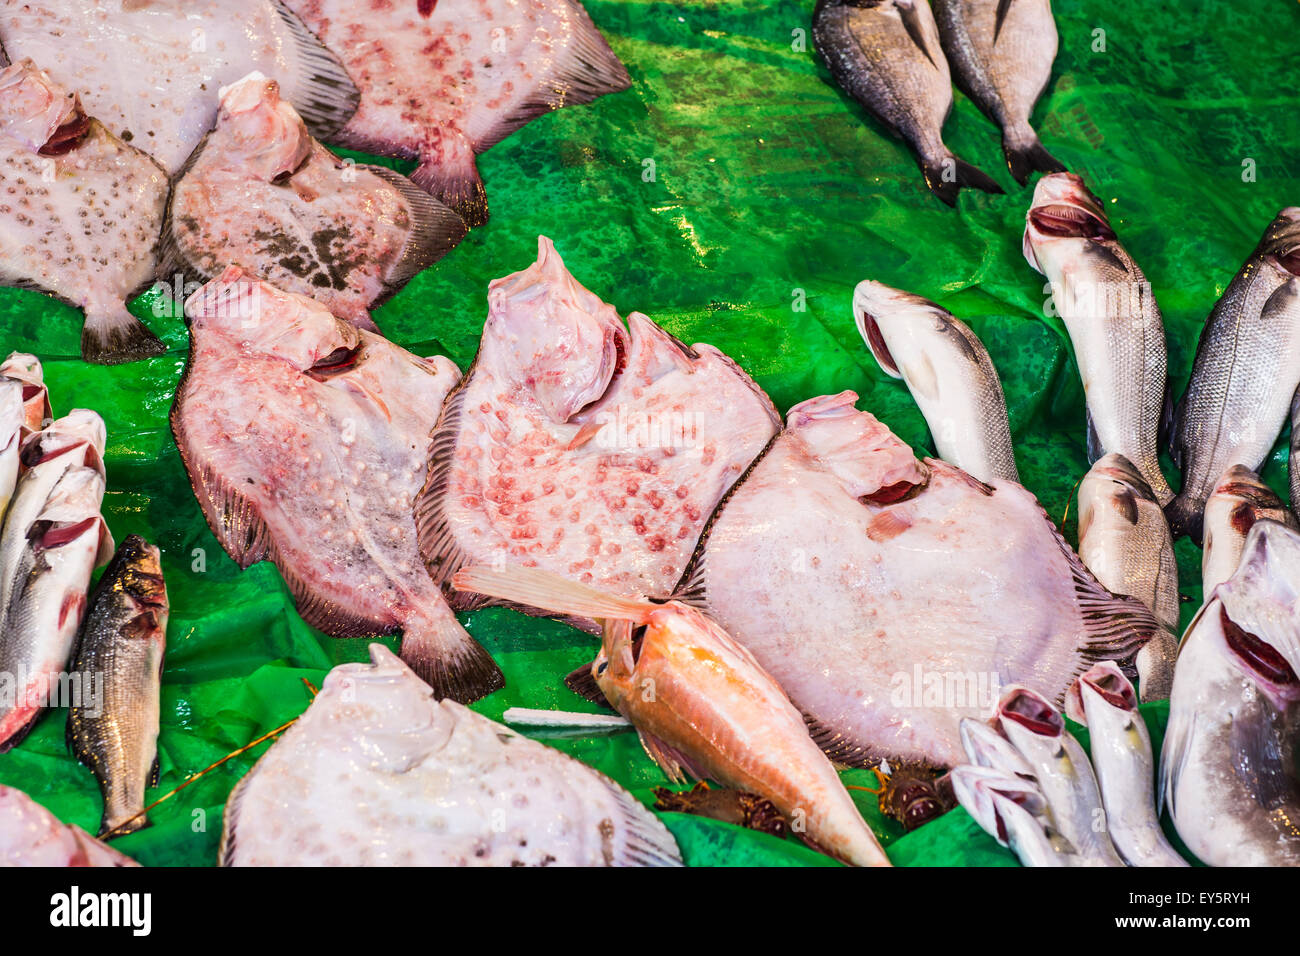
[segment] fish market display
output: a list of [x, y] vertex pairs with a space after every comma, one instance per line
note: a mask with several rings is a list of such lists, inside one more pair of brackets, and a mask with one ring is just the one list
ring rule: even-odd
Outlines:
[[345, 162], [312, 139], [298, 113], [279, 96], [278, 84], [255, 72], [223, 90], [216, 125], [195, 152], [173, 190], [169, 204], [165, 240], [175, 266], [206, 281], [234, 264], [284, 290], [309, 296], [360, 327], [375, 330], [368, 310], [448, 251], [464, 236], [465, 225], [458, 215], [388, 168]]
[[962, 716], [986, 716], [1004, 684], [1025, 683], [1058, 702], [1075, 676], [1098, 658], [1122, 658], [1138, 649], [1159, 626], [1140, 602], [1113, 596], [1083, 567], [1028, 490], [1002, 480], [986, 485], [941, 460], [921, 460], [870, 414], [856, 410], [854, 392], [806, 400], [790, 410], [784, 430], [714, 514], [678, 589], [677, 599], [700, 607], [758, 660], [806, 715], [817, 739], [836, 761], [865, 766], [881, 758], [938, 767], [962, 762], [958, 723]]
[[78, 94], [88, 111], [118, 137], [152, 155], [170, 175], [176, 173], [210, 127], [216, 114], [219, 88], [257, 69], [276, 80], [316, 135], [326, 137], [341, 127], [355, 110], [359, 94], [341, 65], [279, 0], [0, 0], [0, 43], [11, 61], [30, 56], [61, 85]]
[[1250, 531], [1238, 569], [1228, 581], [1219, 586], [1188, 629], [1179, 656], [1161, 755], [1160, 794], [1182, 841], [1202, 862], [1214, 866], [1300, 865], [1300, 835], [1294, 822], [1300, 818], [1300, 789], [1295, 772], [1294, 747], [1300, 728], [1300, 616], [1296, 598], [1300, 591], [1300, 534], [1275, 522], [1261, 521]]
[[160, 706], [160, 680], [165, 648], [169, 605], [157, 548], [133, 534], [122, 542], [92, 595], [70, 672], [82, 698], [70, 708], [67, 735], [72, 751], [95, 773], [104, 796], [104, 811], [100, 835], [129, 833], [149, 825], [143, 812], [145, 787], [156, 780]]
[[989, 0], [933, 0], [933, 13], [944, 52], [951, 67], [955, 83], [979, 108], [1003, 130], [1003, 149], [1010, 172], [1024, 186], [1032, 171], [1061, 172], [1066, 168], [1045, 149], [1028, 121], [1035, 104], [1047, 86], [1059, 43], [1049, 0], [1000, 0], [995, 4]]
[[1203, 603], [1208, 602], [1217, 586], [1231, 577], [1237, 568], [1250, 530], [1260, 520], [1278, 521], [1300, 532], [1300, 524], [1293, 513], [1255, 473], [1240, 465], [1234, 465], [1224, 473], [1205, 504], [1203, 526], [1202, 576]]
[[1026, 260], [1049, 280], [1055, 306], [1066, 326], [1084, 387], [1088, 424], [1088, 455], [1092, 462], [1111, 452], [1120, 453], [1134, 465], [1163, 506], [1173, 497], [1158, 462], [1158, 433], [1168, 391], [1165, 336], [1161, 315], [1144, 274], [1117, 240], [1100, 202], [1074, 173], [1053, 173], [1039, 180], [1027, 218], [1023, 248]]
[[929, 189], [944, 202], [953, 206], [960, 188], [967, 185], [995, 194], [1004, 190], [984, 172], [955, 157], [942, 140], [941, 130], [952, 108], [951, 78], [934, 19], [927, 0], [885, 0], [866, 4], [856, 0], [819, 0], [813, 16], [813, 41], [837, 84], [889, 130], [903, 139], [917, 156]]
[[1222, 474], [1234, 464], [1256, 471], [1261, 467], [1287, 417], [1300, 380], [1300, 206], [1283, 209], [1265, 231], [1263, 238], [1216, 304], [1201, 333], [1188, 388], [1178, 407], [1171, 444], [1172, 454], [1184, 477], [1178, 498], [1167, 509], [1174, 534], [1187, 534], [1200, 541], [1204, 503]]
[[373, 644], [370, 664], [342, 664], [330, 672], [310, 706], [237, 785], [227, 804], [219, 859], [226, 866], [320, 865], [635, 866], [681, 864], [676, 845], [665, 827], [629, 793], [587, 766], [448, 700], [441, 700], [386, 648]]
[[475, 158], [535, 118], [561, 106], [590, 103], [602, 95], [627, 89], [631, 78], [577, 0], [442, 0], [438, 2], [370, 3], [359, 0], [288, 0], [289, 4], [322, 41], [337, 51], [362, 94], [356, 114], [332, 141], [351, 148], [420, 162], [411, 179], [455, 210], [472, 226], [487, 221], [487, 202]]
[[1172, 848], [1161, 829], [1154, 798], [1155, 767], [1147, 725], [1138, 710], [1137, 698], [1132, 686], [1113, 661], [1098, 664], [1080, 677], [1066, 699], [1069, 716], [1089, 728], [1091, 761], [1102, 797], [1108, 831], [1117, 850], [1129, 866], [1187, 866], [1186, 861]]
[[78, 409], [27, 440], [20, 455], [27, 470], [20, 477], [0, 539], [0, 672], [9, 677], [8, 690], [0, 704], [0, 753], [21, 741], [47, 707], [62, 704], [57, 698], [62, 674], [71, 655], [86, 606], [86, 594], [94, 568], [112, 556], [113, 543], [100, 512], [105, 489], [102, 457], [106, 439], [103, 421], [96, 413]]
[[51, 78], [30, 59], [21, 59], [0, 72], [0, 195], [0, 285], [34, 288], [53, 295], [85, 311], [81, 351], [88, 361], [110, 363], [129, 361], [165, 351], [163, 344], [127, 309], [125, 302], [154, 280], [157, 246], [168, 189], [167, 175], [148, 155], [122, 141], [83, 108], [77, 96]]
[[189, 364], [172, 409], [172, 428], [201, 508], [220, 543], [243, 568], [266, 558], [276, 563], [307, 622], [337, 637], [403, 632], [402, 656], [442, 696], [471, 701], [502, 685], [502, 674], [488, 654], [465, 633], [420, 562], [411, 507], [424, 473], [429, 434], [444, 398], [460, 374], [445, 357], [420, 358], [335, 316], [313, 300], [277, 289], [232, 267], [186, 302], [192, 338]]
[[857, 328], [885, 373], [903, 379], [926, 420], [940, 457], [984, 482], [1000, 479], [1018, 481], [1005, 401], [999, 377], [983, 344], [967, 325], [934, 303], [870, 280], [857, 285], [852, 303]]
[[[432, 440], [428, 478], [415, 504], [421, 552], [434, 579], [445, 586], [459, 567], [470, 564], [534, 566], [621, 596], [667, 596], [679, 578], [710, 512], [777, 430], [780, 421], [768, 398], [732, 360], [709, 345], [685, 346], [639, 312], [630, 313], [626, 327], [615, 310], [576, 282], [547, 238], [542, 237], [536, 264], [490, 285], [488, 315], [474, 366], [449, 397]], [[483, 598], [452, 595], [457, 609], [482, 605]]]
[[826, 853], [856, 865], [888, 865], [888, 859], [842, 785], [833, 766], [810, 737], [801, 716], [778, 685], [744, 648], [698, 611], [675, 602], [660, 604], [618, 597], [531, 569], [464, 568], [456, 575], [454, 585], [574, 617], [590, 617], [603, 623], [602, 649], [591, 665], [591, 675], [609, 703], [637, 727], [645, 750], [674, 782], [709, 779], [769, 799], [786, 817], [801, 821], [808, 841]]
[[10, 786], [0, 786], [0, 866], [11, 867], [111, 867], [136, 866], [135, 861], [95, 839], [77, 826], [63, 824], [60, 820], [21, 791]]

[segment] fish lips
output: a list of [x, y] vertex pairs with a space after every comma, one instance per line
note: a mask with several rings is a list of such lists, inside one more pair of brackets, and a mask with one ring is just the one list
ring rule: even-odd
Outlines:
[[1026, 217], [1026, 226], [1022, 247], [1025, 258], [1039, 272], [1043, 271], [1035, 251], [1035, 244], [1061, 238], [1083, 238], [1099, 242], [1113, 241], [1116, 237], [1100, 201], [1085, 185], [1079, 176], [1069, 172], [1050, 174], [1042, 178], [1036, 187], [1033, 201]]

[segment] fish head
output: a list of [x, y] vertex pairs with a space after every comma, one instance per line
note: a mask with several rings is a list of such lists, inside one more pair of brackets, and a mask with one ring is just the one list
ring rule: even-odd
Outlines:
[[[87, 121], [77, 96], [58, 85], [29, 58], [25, 58], [0, 71], [0, 134], [13, 140], [29, 151], [46, 151], [59, 131], [83, 126]], [[58, 154], [57, 148], [51, 155]]]
[[1033, 763], [1028, 755], [1046, 750], [1051, 753], [1058, 751], [1066, 734], [1064, 720], [1055, 706], [1040, 694], [1024, 686], [1014, 685], [1005, 692], [996, 709], [995, 719], [1001, 731], [1020, 753]]
[[115, 560], [121, 568], [117, 586], [126, 600], [133, 606], [135, 615], [124, 631], [127, 637], [145, 639], [159, 639], [165, 637], [169, 608], [168, 596], [162, 571], [160, 550], [137, 534], [130, 534], [118, 546]]
[[221, 138], [221, 160], [265, 182], [273, 182], [288, 176], [300, 167], [312, 152], [313, 142], [303, 120], [291, 105], [281, 99], [278, 83], [255, 71], [238, 81], [221, 89], [219, 111], [215, 130]]
[[0, 366], [0, 376], [21, 382], [23, 387], [22, 396], [24, 407], [25, 427], [29, 433], [39, 430], [49, 424], [53, 419], [47, 391], [43, 381], [43, 368], [39, 360], [33, 355], [24, 353], [14, 352]]
[[100, 513], [105, 487], [104, 473], [92, 467], [72, 466], [65, 471], [54, 486], [27, 534], [30, 547], [37, 554], [81, 542], [93, 549], [97, 565], [107, 562], [114, 550], [112, 537]]
[[1300, 276], [1300, 207], [1287, 207], [1282, 210], [1271, 224], [1262, 241], [1260, 251], [1266, 263], [1288, 276]]
[[954, 793], [958, 801], [984, 830], [1006, 847], [1009, 840], [1009, 830], [1004, 817], [1016, 807], [1033, 817], [1042, 817], [1047, 811], [1046, 801], [1036, 784], [996, 769], [981, 766], [961, 765], [952, 769], [950, 777]]
[[1149, 502], [1159, 506], [1152, 489], [1128, 458], [1118, 453], [1109, 453], [1094, 463], [1079, 485], [1079, 539], [1084, 540], [1095, 521], [1102, 521], [1108, 524], [1115, 521], [1128, 525], [1136, 525], [1140, 518], [1140, 503]]
[[479, 359], [501, 377], [515, 394], [529, 397], [553, 423], [564, 424], [603, 396], [622, 367], [628, 348], [628, 334], [615, 309], [581, 286], [567, 270], [550, 240], [539, 236], [538, 260], [526, 269], [489, 284], [489, 314], [485, 325]]
[[787, 416], [786, 434], [797, 440], [808, 457], [834, 476], [849, 495], [869, 504], [886, 504], [904, 498], [927, 481], [928, 473], [924, 464], [917, 460], [909, 447], [869, 413], [856, 409], [857, 393], [846, 391], [838, 394], [809, 399], [791, 408]]
[[1082, 674], [1067, 690], [1065, 706], [1067, 716], [1082, 725], [1089, 726], [1088, 715], [1108, 711], [1136, 715], [1138, 710], [1138, 699], [1134, 687], [1115, 662], [1109, 660], [1098, 663]]
[[974, 765], [1029, 779], [1035, 776], [1032, 767], [1005, 737], [989, 724], [967, 716], [959, 722], [959, 732], [964, 752]]
[[33, 434], [25, 441], [21, 453], [22, 464], [29, 469], [59, 459], [93, 468], [104, 474], [103, 455], [106, 443], [106, 428], [102, 418], [94, 411], [77, 409], [54, 421], [46, 428]]
[[1253, 471], [1241, 465], [1233, 465], [1222, 474], [1206, 502], [1203, 523], [1203, 547], [1207, 556], [1215, 550], [1215, 530], [1228, 529], [1237, 540], [1246, 536], [1258, 520], [1269, 519], [1290, 523], [1294, 520], [1279, 496]]
[[1101, 202], [1086, 186], [1080, 176], [1067, 172], [1047, 174], [1038, 181], [1027, 217], [1022, 250], [1030, 265], [1040, 272], [1044, 271], [1043, 258], [1051, 253], [1054, 246], [1063, 241], [1086, 239], [1099, 242], [1115, 240], [1115, 236]]
[[871, 280], [865, 280], [856, 286], [853, 297], [854, 318], [859, 332], [883, 371], [895, 378], [903, 378], [900, 361], [906, 362], [905, 349], [911, 337], [927, 329], [937, 327], [942, 331], [950, 329], [955, 321], [952, 315], [930, 300]]

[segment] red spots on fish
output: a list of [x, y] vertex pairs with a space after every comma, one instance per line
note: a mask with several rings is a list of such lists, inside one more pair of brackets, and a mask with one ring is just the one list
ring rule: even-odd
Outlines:
[[69, 621], [80, 621], [86, 604], [86, 594], [76, 592], [66, 595], [60, 609], [58, 621], [58, 626], [61, 631]]
[[629, 480], [625, 487], [626, 494], [630, 497], [635, 497], [639, 491], [639, 484], [634, 480]]
[[678, 499], [684, 499], [690, 494], [688, 487], [683, 484], [676, 489], [675, 494]]
[[438, 0], [417, 0], [417, 11], [420, 16], [427, 19], [431, 16], [435, 9]]
[[907, 514], [892, 510], [877, 514], [868, 525], [866, 533], [871, 540], [879, 542], [888, 541], [906, 531], [912, 524], [911, 518]]
[[632, 526], [636, 533], [643, 536], [646, 532], [646, 524], [644, 515], [637, 513], [632, 520]]
[[716, 459], [717, 452], [715, 445], [709, 443], [703, 450], [701, 458], [702, 464], [708, 466], [713, 464]]
[[648, 539], [646, 543], [648, 549], [652, 552], [660, 552], [665, 548], [666, 544], [665, 538], [659, 534]]

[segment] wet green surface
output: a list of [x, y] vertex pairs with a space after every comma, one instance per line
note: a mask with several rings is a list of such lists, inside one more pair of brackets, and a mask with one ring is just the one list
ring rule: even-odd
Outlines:
[[[853, 284], [868, 276], [936, 299], [968, 322], [983, 339], [1003, 378], [1022, 479], [1058, 519], [1086, 468], [1081, 389], [1061, 322], [1044, 316], [1043, 278], [1026, 265], [1019, 248], [1029, 189], [1018, 189], [1002, 165], [997, 132], [960, 93], [945, 138], [956, 153], [999, 178], [1007, 196], [963, 195], [954, 211], [930, 197], [909, 154], [839, 93], [804, 42], [813, 3], [724, 0], [687, 4], [591, 1], [587, 7], [633, 75], [633, 90], [539, 119], [480, 159], [493, 219], [376, 313], [391, 338], [421, 353], [443, 352], [465, 367], [484, 321], [486, 283], [532, 262], [539, 232], [551, 236], [577, 278], [623, 312], [643, 310], [687, 342], [708, 341], [738, 359], [783, 410], [812, 395], [848, 389], [917, 450], [932, 449], [924, 423], [902, 384], [884, 377], [858, 339], [849, 309]], [[1055, 4], [1062, 49], [1034, 119], [1049, 149], [1088, 181], [1105, 203], [1120, 238], [1147, 273], [1165, 316], [1175, 388], [1183, 389], [1203, 319], [1278, 208], [1300, 201], [1300, 142], [1294, 45], [1282, 39], [1300, 31], [1300, 6], [1292, 2], [1062, 2]], [[120, 368], [89, 367], [77, 360], [80, 314], [32, 293], [0, 293], [3, 348], [36, 351], [45, 361], [56, 413], [88, 405], [108, 421], [109, 521], [117, 538], [138, 531], [161, 545], [173, 608], [164, 686], [160, 793], [300, 713], [310, 699], [301, 677], [318, 683], [332, 663], [364, 657], [365, 642], [330, 639], [301, 623], [275, 568], [263, 564], [241, 573], [215, 542], [193, 498], [165, 418], [184, 362], [186, 331], [155, 294], [134, 306], [172, 349], [166, 356]], [[467, 626], [501, 661], [509, 686], [475, 707], [495, 718], [509, 705], [584, 709], [560, 679], [595, 651], [590, 639], [564, 626], [493, 609], [467, 618]], [[224, 799], [265, 743], [202, 778], [153, 812], [154, 827], [115, 843], [146, 864], [212, 864]], [[95, 830], [101, 801], [92, 776], [64, 750], [64, 713], [55, 711], [20, 748], [0, 758], [0, 782], [22, 787], [64, 819]], [[873, 796], [854, 792], [899, 864], [1004, 864], [1015, 862], [958, 811], [904, 839], [876, 815]], [[669, 821], [690, 863], [803, 863], [814, 857], [794, 843], [673, 816]], [[629, 734], [547, 742], [589, 761], [644, 797], [664, 780]], [[1199, 550], [1185, 541], [1178, 546], [1188, 618], [1199, 597]], [[1263, 476], [1285, 495], [1285, 451], [1281, 441]]]

